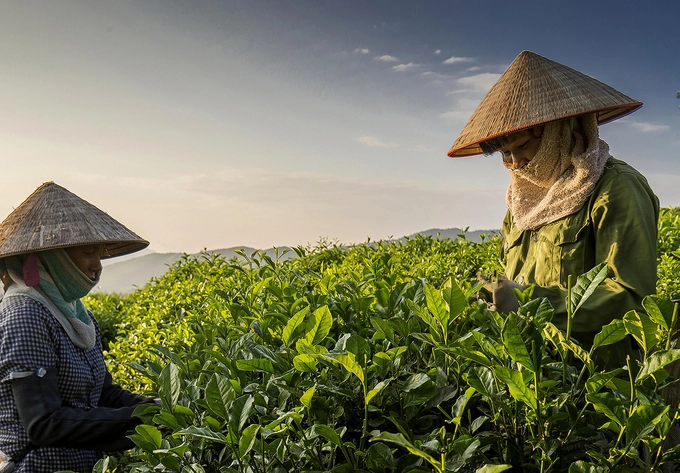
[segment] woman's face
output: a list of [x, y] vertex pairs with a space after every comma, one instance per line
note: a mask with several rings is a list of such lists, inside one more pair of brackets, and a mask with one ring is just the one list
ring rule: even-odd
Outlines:
[[93, 281], [96, 281], [99, 277], [102, 270], [101, 257], [105, 249], [105, 245], [87, 245], [63, 248], [69, 257], [80, 271], [84, 273], [87, 277]]
[[508, 135], [507, 143], [500, 148], [503, 155], [503, 162], [506, 167], [513, 170], [522, 168], [533, 159], [540, 145], [543, 131], [543, 127], [539, 126], [526, 130], [524, 130]]

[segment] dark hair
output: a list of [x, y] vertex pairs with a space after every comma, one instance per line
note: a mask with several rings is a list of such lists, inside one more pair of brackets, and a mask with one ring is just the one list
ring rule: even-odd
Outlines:
[[[514, 132], [504, 135], [499, 136], [479, 143], [479, 145], [485, 155], [489, 156], [500, 150], [500, 149], [510, 141], [510, 136], [517, 133], [528, 132], [534, 137], [538, 138], [538, 137], [542, 136], [543, 128], [544, 125], [536, 125], [536, 126]], [[541, 128], [540, 134], [537, 137], [534, 130], [540, 128]]]
[[504, 135], [497, 137], [478, 143], [485, 156], [490, 156], [501, 149], [504, 145], [508, 143], [508, 135]]

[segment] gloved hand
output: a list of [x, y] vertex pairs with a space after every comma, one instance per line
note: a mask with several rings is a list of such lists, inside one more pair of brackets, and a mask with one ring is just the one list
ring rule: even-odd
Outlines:
[[486, 289], [492, 293], [493, 303], [497, 312], [507, 313], [515, 311], [519, 308], [519, 304], [514, 292], [515, 288], [521, 291], [525, 290], [523, 286], [503, 276], [498, 276], [495, 281], [488, 281], [485, 286]]

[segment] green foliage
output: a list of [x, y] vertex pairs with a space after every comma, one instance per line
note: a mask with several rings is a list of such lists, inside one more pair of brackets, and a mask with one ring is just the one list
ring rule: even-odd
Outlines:
[[[132, 389], [150, 392], [161, 399], [161, 406], [145, 406], [137, 413], [144, 421], [131, 437], [138, 447], [124, 456], [106, 457], [96, 471], [167, 472], [390, 472], [611, 471], [651, 471], [680, 457], [680, 451], [661, 448], [675, 420], [657, 391], [671, 382], [666, 369], [680, 354], [670, 343], [677, 312], [664, 294], [645, 299], [645, 313], [632, 312], [602, 329], [591, 350], [585, 350], [551, 324], [552, 309], [546, 300], [526, 297], [517, 313], [502, 314], [489, 310], [485, 301], [477, 299], [476, 274], [499, 270], [497, 236], [478, 243], [418, 237], [402, 242], [376, 242], [348, 247], [322, 242], [315, 247], [295, 248], [296, 258], [279, 259], [256, 253], [227, 261], [218, 256], [184, 257], [163, 276], [122, 300], [118, 338], [109, 345], [108, 361], [115, 379]], [[595, 350], [630, 335], [645, 349], [642, 361], [631, 360], [629, 370], [600, 371], [593, 361]], [[601, 282], [602, 266], [577, 280], [570, 302], [575, 311]], [[660, 260], [676, 250], [680, 240], [669, 226], [660, 241]], [[660, 275], [659, 284], [672, 291], [678, 272]], [[104, 461], [116, 466], [113, 471], [102, 465]], [[675, 218], [671, 208], [663, 218]]]
[[124, 316], [124, 297], [118, 294], [111, 294], [93, 293], [82, 299], [85, 305], [95, 316], [99, 324], [102, 343], [104, 350], [108, 349], [110, 342], [117, 338], [119, 328]]
[[659, 294], [671, 298], [680, 298], [680, 207], [667, 207], [661, 209], [658, 234], [658, 277], [657, 290]]

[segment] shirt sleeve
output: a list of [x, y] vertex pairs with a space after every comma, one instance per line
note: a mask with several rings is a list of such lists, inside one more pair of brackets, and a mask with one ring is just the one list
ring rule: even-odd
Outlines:
[[0, 324], [0, 381], [7, 382], [12, 372], [22, 372], [35, 371], [42, 367], [55, 366], [58, 362], [58, 356], [55, 348], [58, 338], [45, 319], [49, 314], [36, 302], [26, 297], [13, 297], [14, 300], [4, 302], [9, 305], [3, 309]]
[[[643, 176], [633, 172], [620, 171], [600, 189], [590, 212], [594, 235], [594, 254], [596, 263], [607, 262], [609, 271], [608, 276], [577, 312], [572, 323], [572, 331], [596, 333], [605, 325], [617, 318], [622, 318], [628, 311], [642, 309], [642, 299], [656, 290], [657, 253], [656, 249], [659, 206], [658, 199], [652, 192]], [[566, 329], [566, 289], [556, 286], [553, 287], [535, 287], [534, 297], [548, 297], [555, 310], [553, 321], [559, 328]]]

